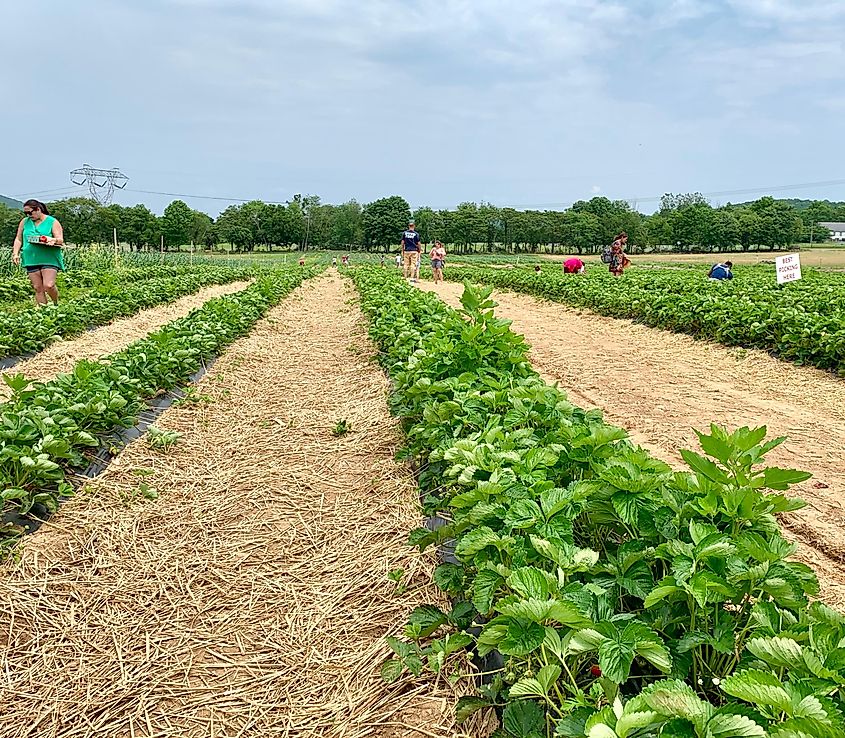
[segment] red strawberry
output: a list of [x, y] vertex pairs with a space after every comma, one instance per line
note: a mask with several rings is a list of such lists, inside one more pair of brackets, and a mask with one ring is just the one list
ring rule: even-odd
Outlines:
[[592, 665], [590, 668], [590, 673], [592, 676], [597, 678], [602, 676], [602, 672], [600, 667], [597, 665]]
[[39, 240], [40, 240], [41, 243], [45, 243], [47, 242], [47, 238], [45, 235], [41, 235]]

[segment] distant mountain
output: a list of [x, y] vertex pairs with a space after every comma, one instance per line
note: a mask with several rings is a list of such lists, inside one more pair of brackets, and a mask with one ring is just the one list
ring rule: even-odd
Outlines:
[[20, 201], [0, 195], [0, 204], [4, 205], [7, 207], [17, 209], [22, 209], [23, 203]]

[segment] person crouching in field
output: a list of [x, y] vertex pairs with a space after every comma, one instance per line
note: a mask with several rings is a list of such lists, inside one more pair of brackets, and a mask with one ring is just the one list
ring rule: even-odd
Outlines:
[[12, 251], [12, 262], [16, 265], [24, 265], [34, 290], [37, 304], [46, 306], [48, 295], [54, 304], [58, 304], [59, 294], [56, 285], [56, 277], [59, 270], [64, 271], [62, 247], [64, 243], [63, 228], [57, 219], [49, 215], [47, 207], [39, 201], [31, 199], [25, 202], [23, 206], [24, 217], [19, 224]]
[[431, 250], [429, 255], [431, 260], [431, 266], [433, 274], [434, 283], [443, 282], [443, 271], [445, 263], [446, 253], [444, 246], [439, 240], [436, 240], [434, 246]]
[[731, 261], [727, 261], [723, 263], [718, 263], [712, 266], [708, 274], [708, 278], [711, 280], [715, 280], [719, 281], [724, 280], [732, 280], [733, 278], [732, 267], [733, 265]]
[[629, 266], [631, 262], [624, 250], [627, 244], [628, 236], [626, 232], [621, 232], [614, 240], [611, 246], [611, 250], [609, 266], [610, 273], [617, 277], [621, 276], [625, 268]]
[[566, 274], [579, 274], [585, 272], [585, 266], [583, 261], [576, 257], [571, 257], [563, 262], [563, 272]]
[[419, 256], [420, 242], [420, 236], [415, 230], [415, 224], [412, 220], [408, 225], [408, 227], [403, 233], [400, 243], [403, 259], [403, 276], [407, 279], [414, 280], [414, 275], [417, 261]]

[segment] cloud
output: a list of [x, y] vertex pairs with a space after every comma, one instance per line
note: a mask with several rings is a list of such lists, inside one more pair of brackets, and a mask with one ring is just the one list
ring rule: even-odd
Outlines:
[[[86, 161], [102, 166], [123, 166], [134, 188], [281, 199], [293, 192], [318, 192], [326, 202], [401, 193], [417, 204], [445, 205], [482, 199], [504, 204], [578, 199], [599, 180], [607, 197], [619, 197], [828, 179], [828, 165], [841, 137], [830, 102], [842, 87], [845, 4], [815, 0], [488, 0], [298, 0], [89, 0], [81, 5], [35, 0], [36, 11], [61, 30], [61, 44], [31, 55], [25, 35], [13, 34], [0, 47], [0, 62], [14, 79], [72, 80], [50, 86], [53, 106], [62, 113], [61, 136], [52, 117], [16, 115], [6, 118], [13, 140], [35, 135], [49, 143], [42, 152], [8, 150], [0, 178], [0, 192], [45, 189], [66, 183], [66, 171]], [[16, 23], [8, 4], [0, 6], [0, 22]]]

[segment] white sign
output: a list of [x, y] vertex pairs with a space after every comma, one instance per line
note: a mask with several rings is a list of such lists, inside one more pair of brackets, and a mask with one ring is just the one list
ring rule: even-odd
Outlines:
[[783, 256], [779, 256], [775, 258], [777, 278], [777, 283], [780, 284], [796, 281], [802, 279], [800, 260], [800, 255], [796, 253]]

